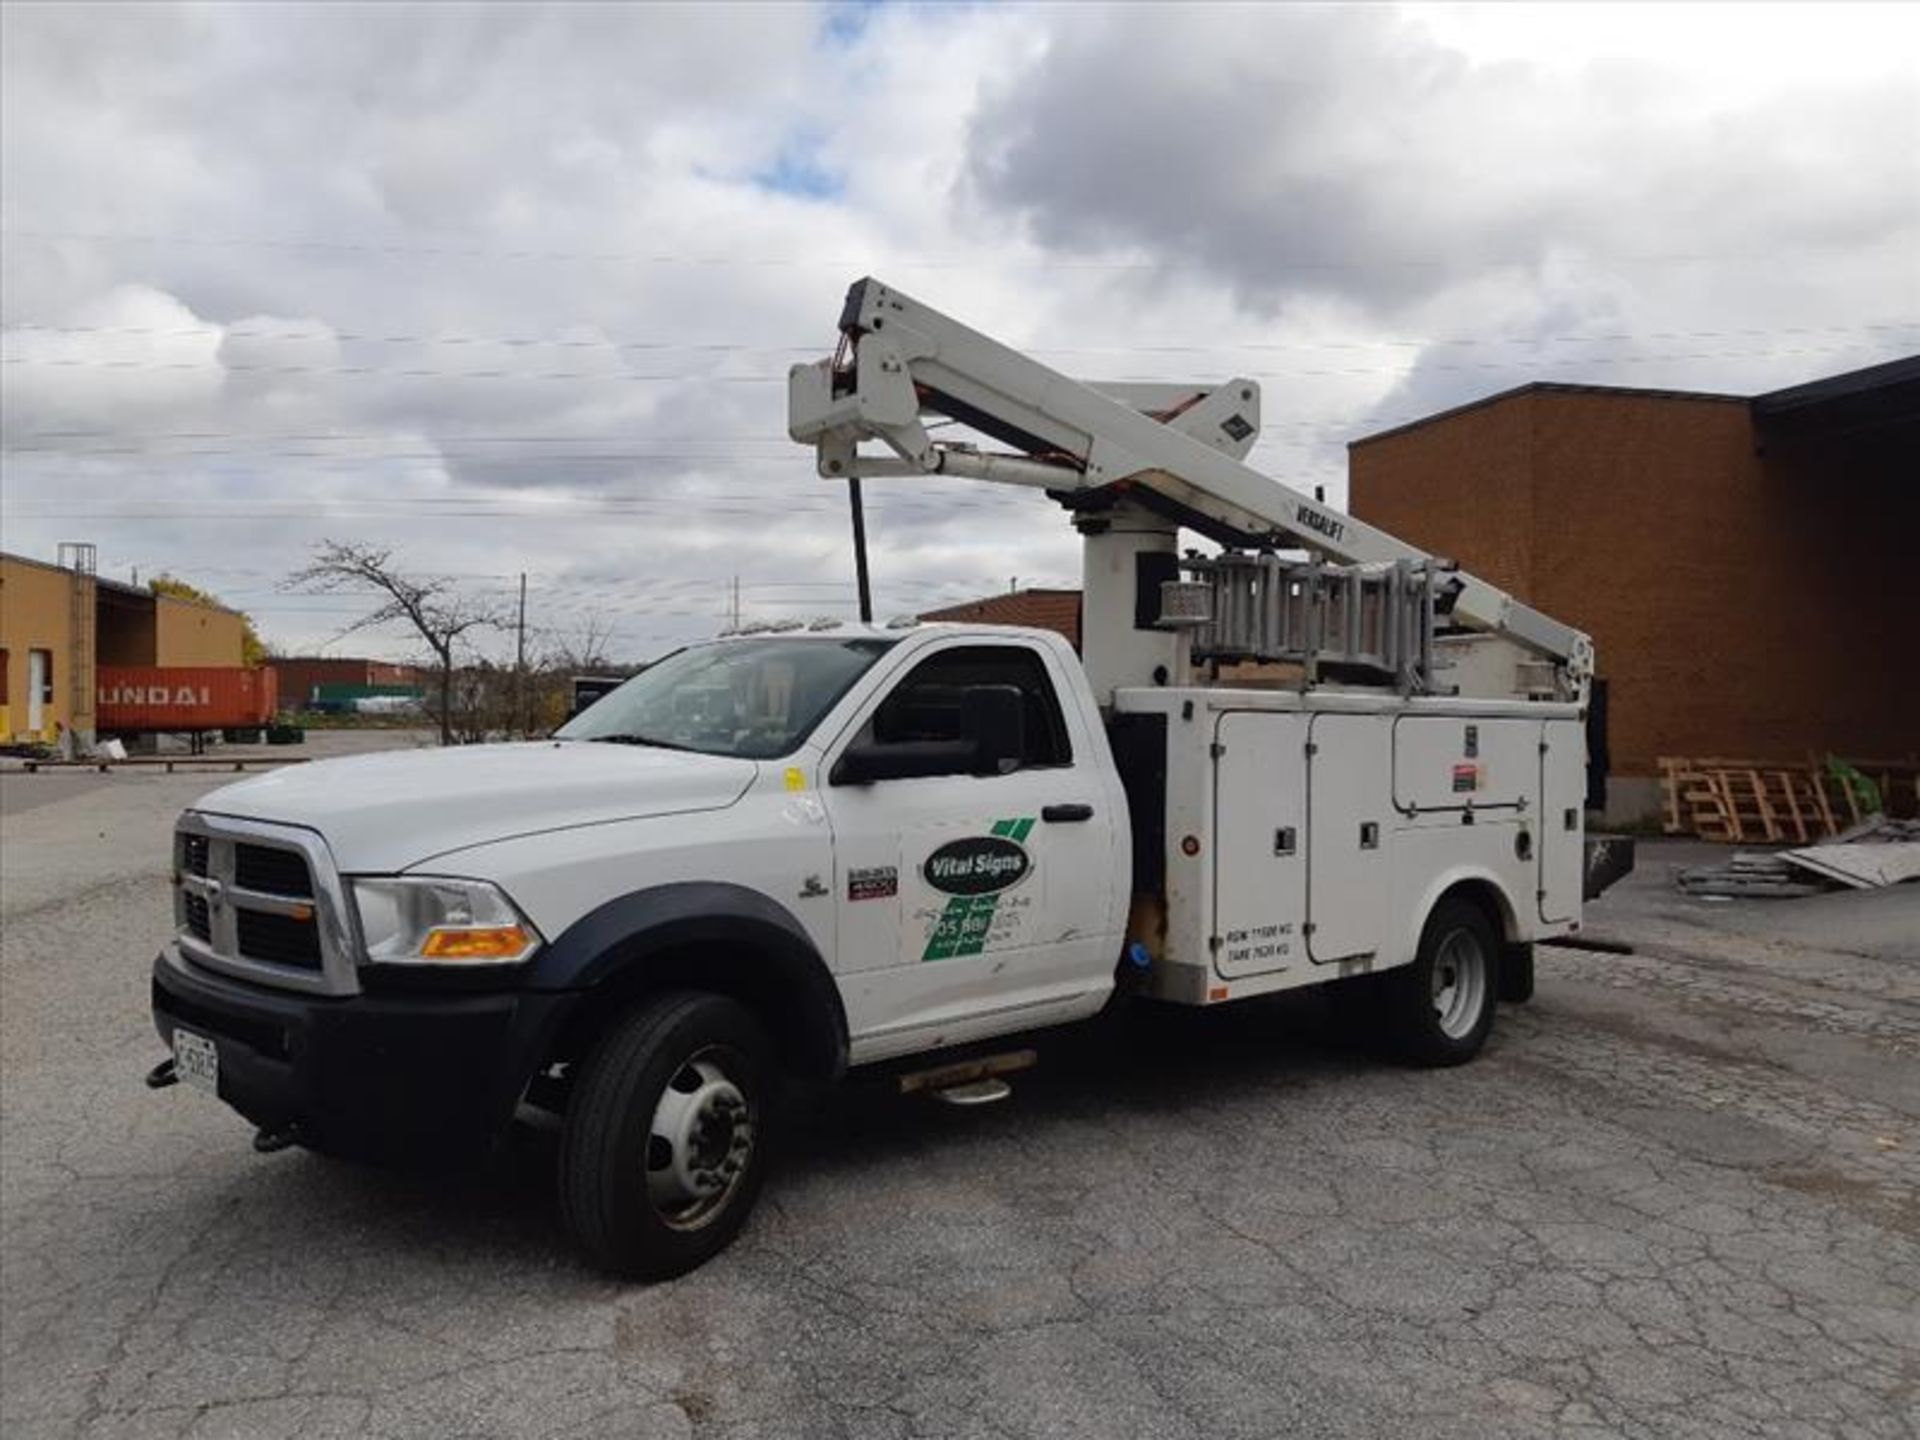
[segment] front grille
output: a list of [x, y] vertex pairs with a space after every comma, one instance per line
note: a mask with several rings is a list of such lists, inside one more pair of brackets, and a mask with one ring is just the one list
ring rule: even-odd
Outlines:
[[236, 907], [235, 914], [238, 950], [245, 958], [319, 972], [322, 962], [318, 927], [311, 918], [305, 919]]
[[312, 898], [314, 891], [306, 857], [294, 851], [242, 843], [234, 847], [234, 883], [242, 889], [291, 898]]
[[350, 944], [344, 928], [345, 894], [326, 847], [308, 832], [293, 827], [188, 812], [176, 832], [175, 926], [180, 955], [186, 962], [258, 985], [323, 994], [350, 994], [358, 989]]

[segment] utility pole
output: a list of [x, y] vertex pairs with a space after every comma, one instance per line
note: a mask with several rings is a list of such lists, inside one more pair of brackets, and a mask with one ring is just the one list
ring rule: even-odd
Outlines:
[[515, 678], [515, 717], [517, 733], [524, 737], [527, 731], [525, 700], [525, 642], [526, 620], [526, 572], [519, 572], [519, 588]]
[[729, 611], [729, 630], [737, 632], [741, 624], [740, 577], [736, 574], [731, 577], [731, 587]]
[[863, 623], [872, 623], [872, 609], [861, 480], [853, 476], [848, 482], [855, 557], [859, 619]]

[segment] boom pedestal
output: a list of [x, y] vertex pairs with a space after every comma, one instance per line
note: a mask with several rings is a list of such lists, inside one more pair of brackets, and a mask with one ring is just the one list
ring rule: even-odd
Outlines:
[[1161, 585], [1178, 574], [1177, 529], [1174, 523], [1140, 506], [1122, 503], [1108, 510], [1080, 515], [1075, 523], [1083, 535], [1083, 606], [1081, 626], [1081, 658], [1099, 705], [1110, 707], [1116, 688], [1182, 683], [1185, 677], [1178, 672], [1177, 636], [1158, 626]]

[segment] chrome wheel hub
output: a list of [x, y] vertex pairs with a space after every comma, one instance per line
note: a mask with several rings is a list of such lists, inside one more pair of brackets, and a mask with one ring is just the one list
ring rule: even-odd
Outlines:
[[720, 1210], [746, 1170], [754, 1144], [753, 1113], [744, 1093], [728, 1075], [720, 1055], [710, 1050], [694, 1056], [676, 1072], [663, 1092], [653, 1114], [645, 1162], [648, 1199], [662, 1219], [677, 1228], [695, 1228]]
[[1439, 1028], [1449, 1039], [1462, 1040], [1474, 1030], [1488, 1001], [1491, 980], [1489, 959], [1477, 937], [1470, 930], [1462, 929], [1450, 933], [1439, 946], [1432, 969], [1432, 998]]

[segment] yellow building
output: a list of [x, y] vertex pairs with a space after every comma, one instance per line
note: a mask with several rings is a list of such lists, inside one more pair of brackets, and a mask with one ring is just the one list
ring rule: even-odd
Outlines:
[[236, 612], [98, 578], [85, 570], [0, 553], [0, 743], [53, 742], [64, 729], [86, 740], [93, 734], [97, 666], [243, 666], [244, 618]]

